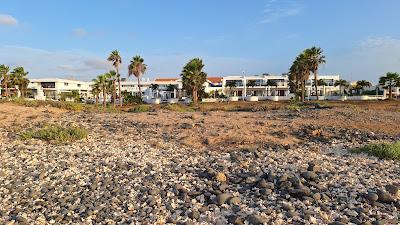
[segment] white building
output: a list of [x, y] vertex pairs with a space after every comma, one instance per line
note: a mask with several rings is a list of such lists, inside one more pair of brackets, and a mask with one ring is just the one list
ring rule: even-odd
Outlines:
[[231, 76], [223, 77], [222, 85], [223, 89], [223, 93], [227, 96], [238, 96], [243, 98], [247, 96], [257, 96], [261, 100], [268, 99], [273, 96], [278, 96], [282, 99], [287, 99], [289, 95], [288, 76], [284, 74], [282, 75], [278, 75], [262, 74], [264, 75], [244, 76]]
[[[318, 75], [318, 80], [322, 80], [327, 85], [324, 85], [318, 86], [318, 95], [321, 96], [326, 96], [339, 95], [340, 93], [340, 88], [339, 86], [335, 86], [335, 82], [339, 80], [340, 80], [340, 75]], [[315, 96], [316, 94], [315, 88], [314, 85], [314, 80], [312, 74], [306, 83], [306, 92], [308, 96]]]
[[29, 95], [34, 98], [40, 100], [44, 100], [48, 99], [59, 100], [63, 93], [69, 93], [73, 91], [78, 91], [83, 98], [88, 98], [90, 89], [88, 82], [73, 80], [66, 79], [50, 78], [44, 78], [42, 79], [30, 79], [30, 82], [28, 86]]

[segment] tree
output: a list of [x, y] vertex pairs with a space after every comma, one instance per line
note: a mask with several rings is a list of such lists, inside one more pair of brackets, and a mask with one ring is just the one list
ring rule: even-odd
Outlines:
[[[119, 93], [118, 92], [119, 100], [119, 105], [122, 106], [123, 102], [122, 104], [123, 100], [121, 94], [121, 78], [119, 72], [119, 67], [122, 62], [121, 56], [120, 56], [118, 51], [117, 50], [113, 50], [115, 51], [112, 51], [107, 60], [111, 62], [112, 62], [113, 65], [115, 69], [117, 78], [118, 85], [118, 89]], [[115, 98], [114, 100], [114, 106], [115, 104]]]
[[348, 87], [349, 85], [348, 81], [344, 80], [345, 79], [341, 79], [336, 81], [335, 80], [334, 86], [339, 86], [341, 96], [342, 95], [344, 95], [344, 89], [342, 93], [342, 87]]
[[250, 88], [254, 88], [252, 87], [256, 86], [256, 80], [248, 80], [246, 83], [246, 87]]
[[97, 106], [99, 98], [99, 96], [101, 92], [101, 90], [98, 83], [97, 84], [96, 79], [92, 81], [96, 82], [93, 85], [91, 91], [93, 96], [94, 94], [95, 98], [95, 105]]
[[321, 48], [313, 46], [313, 47], [310, 48], [305, 50], [304, 52], [306, 56], [308, 63], [309, 69], [314, 75], [314, 85], [316, 93], [316, 97], [318, 101], [319, 100], [318, 87], [318, 69], [320, 64], [324, 64], [326, 61], [325, 62], [325, 57]]
[[5, 93], [7, 99], [9, 96], [8, 88], [9, 84], [10, 74], [9, 75], [10, 70], [11, 69], [7, 66], [3, 64], [1, 65], [0, 66], [0, 79], [1, 83], [4, 87], [5, 89]]
[[[113, 69], [106, 74], [108, 82], [109, 82], [108, 88], [110, 93], [112, 94], [113, 98], [113, 105], [115, 108], [116, 104], [116, 83], [118, 78], [117, 74]], [[120, 100], [121, 102], [121, 99]]]
[[157, 84], [151, 84], [150, 87], [150, 89], [154, 92], [152, 93], [156, 92], [156, 98], [160, 97], [158, 96], [159, 94], [158, 95], [159, 85]]
[[304, 51], [298, 55], [289, 70], [289, 79], [293, 80], [289, 83], [294, 83], [294, 84], [296, 91], [301, 90], [301, 101], [303, 101], [303, 103], [305, 99], [305, 95], [306, 87], [305, 89], [306, 82], [309, 78], [310, 74], [309, 61], [307, 56]]
[[392, 72], [388, 72], [387, 74], [386, 72], [386, 76], [381, 76], [379, 79], [379, 84], [383, 86], [384, 86], [385, 89], [389, 89], [389, 99], [393, 99], [392, 98], [393, 87], [400, 86], [400, 75], [397, 73]]
[[108, 82], [108, 76], [107, 74], [103, 74], [96, 77], [98, 78], [94, 80], [95, 84], [96, 85], [97, 85], [100, 90], [101, 90], [103, 98], [103, 106], [105, 109], [106, 105], [107, 94]]
[[[277, 82], [273, 80], [267, 80], [267, 83], [266, 84], [269, 88], [275, 86], [276, 88], [277, 86]], [[270, 90], [269, 92], [268, 94], [270, 94]], [[267, 89], [269, 90], [271, 89]]]
[[319, 79], [318, 82], [318, 86], [323, 86], [323, 94], [325, 97], [325, 86], [327, 86], [327, 84], [323, 79]]
[[22, 67], [16, 67], [10, 74], [9, 79], [10, 83], [23, 97], [25, 96], [27, 87], [29, 83], [29, 80], [25, 77], [27, 76], [29, 72], [25, 72], [24, 68]]
[[198, 95], [201, 90], [203, 85], [206, 81], [207, 77], [207, 73], [203, 72], [204, 65], [201, 59], [197, 58], [195, 58], [191, 60], [185, 65], [181, 74], [183, 87], [186, 91], [191, 92], [193, 101], [196, 104], [198, 100]]
[[[355, 89], [359, 91], [362, 90], [364, 90], [365, 87], [370, 87], [372, 86], [370, 82], [365, 80], [359, 80], [361, 81], [357, 81], [356, 84]], [[359, 94], [361, 94], [360, 92]]]
[[140, 77], [145, 73], [147, 69], [147, 65], [145, 64], [144, 63], [144, 59], [139, 56], [134, 56], [130, 62], [130, 64], [128, 67], [128, 74], [129, 76], [133, 75], [137, 78], [139, 91], [139, 96], [141, 97], [142, 95], [140, 81]]
[[230, 80], [232, 81], [227, 81], [226, 83], [226, 87], [230, 88], [229, 89], [229, 93], [232, 97], [232, 90], [237, 87], [237, 85], [236, 81]]

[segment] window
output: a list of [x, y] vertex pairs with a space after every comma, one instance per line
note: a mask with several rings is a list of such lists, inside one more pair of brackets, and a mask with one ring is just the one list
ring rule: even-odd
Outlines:
[[42, 88], [55, 88], [55, 82], [42, 82], [41, 84]]
[[66, 82], [65, 81], [64, 86], [68, 86], [70, 84]]
[[77, 84], [77, 87], [81, 87], [81, 84]]

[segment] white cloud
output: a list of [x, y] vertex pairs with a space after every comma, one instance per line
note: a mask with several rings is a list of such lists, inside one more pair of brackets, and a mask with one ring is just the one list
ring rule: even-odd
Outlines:
[[376, 83], [379, 77], [383, 75], [387, 72], [400, 72], [400, 39], [389, 37], [370, 37], [360, 41], [356, 47], [347, 51], [343, 54], [335, 55], [331, 57], [327, 56], [327, 60], [326, 69], [342, 74], [346, 79], [353, 80], [359, 80], [364, 79], [372, 81]]
[[0, 14], [0, 25], [11, 26], [16, 26], [18, 23], [17, 18], [16, 20], [13, 16], [5, 14]]
[[86, 29], [82, 28], [76, 28], [72, 30], [71, 33], [73, 36], [78, 37], [85, 37], [89, 35], [88, 31]]
[[303, 7], [300, 3], [299, 1], [289, 0], [280, 1], [276, 0], [269, 0], [264, 9], [264, 18], [259, 22], [262, 23], [272, 23], [284, 18], [298, 15], [303, 9]]

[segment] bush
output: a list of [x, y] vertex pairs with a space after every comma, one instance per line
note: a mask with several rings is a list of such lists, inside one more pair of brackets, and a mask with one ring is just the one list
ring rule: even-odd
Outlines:
[[144, 103], [141, 97], [139, 96], [133, 96], [132, 93], [126, 92], [127, 91], [123, 92], [122, 91], [123, 101], [126, 104], [142, 104]]
[[149, 105], [139, 105], [135, 106], [129, 109], [128, 112], [138, 113], [143, 112], [147, 112], [151, 110], [151, 106]]
[[35, 139], [39, 139], [47, 141], [53, 141], [57, 143], [63, 143], [70, 142], [86, 138], [87, 136], [87, 132], [85, 129], [74, 126], [68, 126], [64, 127], [59, 125], [51, 124], [38, 129], [33, 129], [23, 132], [19, 135], [22, 140]]
[[381, 159], [387, 159], [400, 160], [400, 141], [393, 143], [386, 143], [370, 144], [357, 148], [351, 149], [351, 152], [356, 153], [361, 153], [363, 152], [377, 157]]

